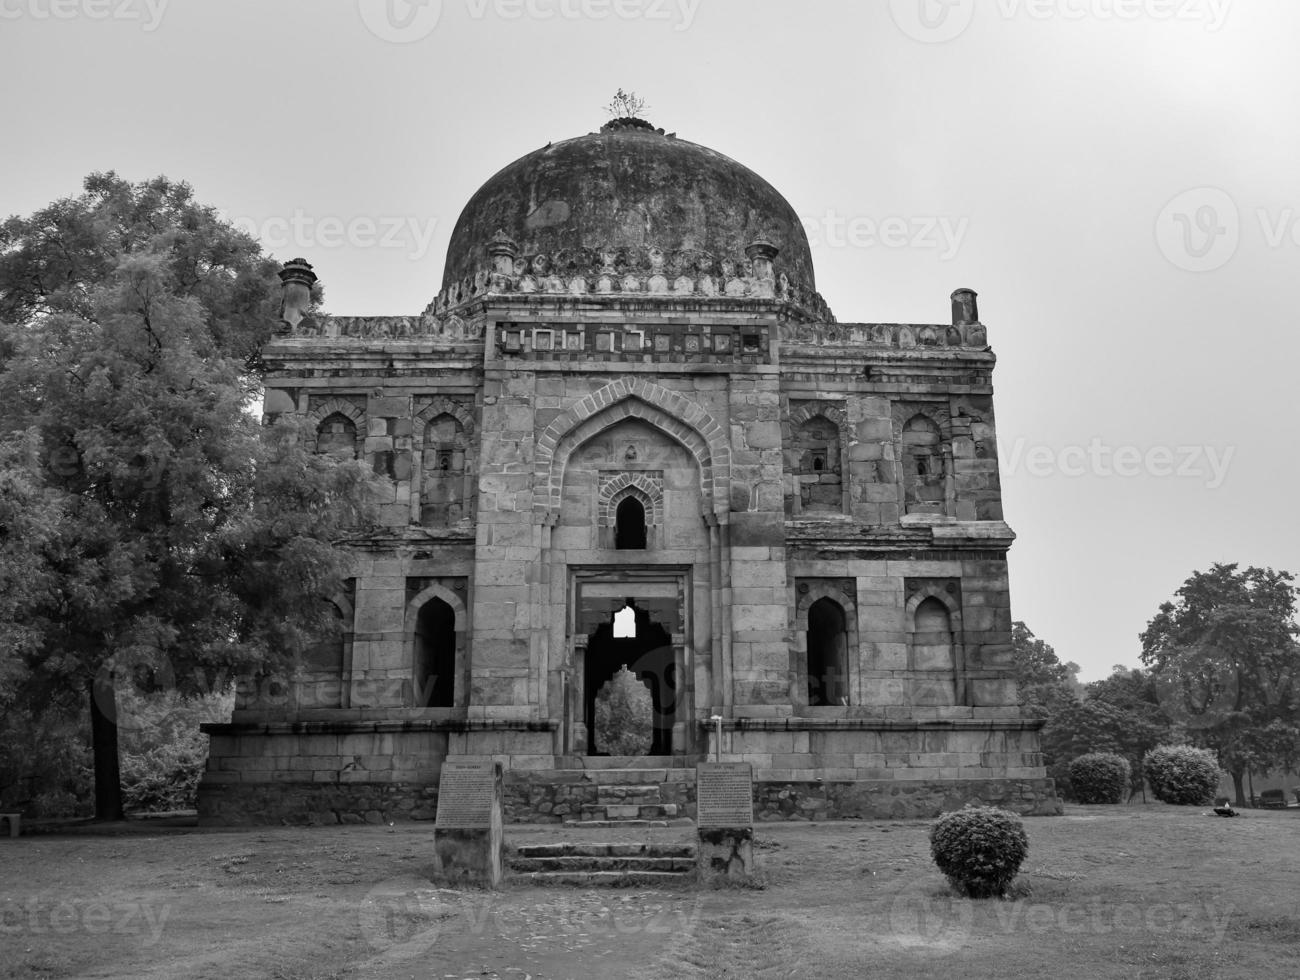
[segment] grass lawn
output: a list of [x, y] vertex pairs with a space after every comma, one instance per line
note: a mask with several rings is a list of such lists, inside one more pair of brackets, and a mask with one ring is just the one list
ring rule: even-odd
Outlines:
[[[1010, 901], [969, 901], [952, 896], [928, 856], [927, 822], [764, 824], [756, 828], [763, 889], [634, 891], [509, 888], [497, 893], [445, 891], [430, 883], [430, 827], [410, 826], [44, 836], [0, 841], [0, 980], [70, 977], [319, 980], [346, 978], [460, 980], [592, 978], [1070, 978], [1300, 978], [1300, 811], [1248, 811], [1235, 819], [1214, 818], [1205, 809], [1154, 806], [1068, 807], [1066, 817], [1026, 819], [1031, 851]], [[562, 839], [561, 830], [514, 829], [514, 840]]]

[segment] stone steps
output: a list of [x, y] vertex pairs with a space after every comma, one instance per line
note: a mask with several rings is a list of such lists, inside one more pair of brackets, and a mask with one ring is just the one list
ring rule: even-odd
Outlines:
[[655, 802], [643, 803], [584, 805], [581, 809], [581, 820], [659, 820], [678, 817], [678, 805]]
[[589, 819], [572, 819], [564, 821], [564, 826], [574, 828], [618, 828], [622, 827], [633, 828], [663, 828], [680, 823], [688, 823], [690, 821], [658, 819], [612, 819], [593, 818]]
[[511, 873], [512, 882], [544, 886], [589, 887], [660, 887], [668, 885], [680, 886], [692, 882], [693, 872], [641, 871], [534, 872]]
[[616, 785], [598, 784], [597, 789], [597, 802], [601, 805], [616, 805], [634, 803], [659, 803], [661, 799], [661, 783], [641, 785]]
[[656, 857], [566, 856], [558, 857], [516, 858], [511, 863], [512, 870], [519, 872], [630, 871], [688, 871], [695, 867], [695, 858]]
[[696, 862], [695, 845], [688, 843], [560, 843], [521, 845], [506, 857], [511, 881], [525, 884], [588, 887], [623, 887], [688, 883], [694, 878]]

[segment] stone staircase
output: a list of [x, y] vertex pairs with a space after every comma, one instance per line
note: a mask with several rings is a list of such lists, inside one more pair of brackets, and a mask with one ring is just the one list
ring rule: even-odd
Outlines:
[[[695, 771], [680, 759], [668, 757], [598, 757], [577, 760], [568, 768], [511, 772], [507, 777], [507, 798], [551, 821], [518, 828], [512, 836], [512, 824], [505, 826], [509, 847], [506, 861], [510, 880], [523, 884], [579, 886], [667, 886], [691, 883], [696, 875], [696, 848], [691, 818]], [[536, 836], [562, 823], [564, 842]]]
[[696, 866], [695, 845], [684, 842], [638, 842], [630, 843], [570, 842], [520, 845], [512, 850], [507, 859], [510, 880], [522, 884], [590, 887], [595, 886], [613, 887], [682, 885], [693, 881]]
[[647, 765], [649, 758], [587, 760], [604, 765], [576, 768], [515, 771], [507, 775], [507, 820], [519, 819], [515, 814], [531, 816], [543, 822], [555, 821], [569, 827], [661, 827], [686, 823], [692, 812], [694, 770], [680, 765]]

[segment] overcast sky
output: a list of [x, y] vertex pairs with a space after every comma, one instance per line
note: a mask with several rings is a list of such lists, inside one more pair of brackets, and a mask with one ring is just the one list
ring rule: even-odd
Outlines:
[[1300, 257], [1300, 4], [1280, 0], [534, 0], [143, 0], [1, 0], [0, 214], [25, 213], [78, 190], [86, 173], [112, 168], [133, 181], [161, 173], [191, 182], [199, 198], [255, 230], [276, 257], [306, 256], [326, 283], [327, 309], [336, 314], [415, 314], [437, 291], [450, 230], [468, 197], [489, 175], [535, 147], [598, 129], [617, 87], [641, 94], [654, 124], [732, 156], [769, 179], [808, 222], [819, 288], [841, 322], [945, 322], [952, 289], [974, 287], [999, 363], [995, 378], [1006, 517], [1020, 537], [1010, 555], [1013, 613], [1092, 680], [1138, 659], [1138, 632], [1191, 572], [1225, 560], [1298, 570], [1297, 455], [1285, 433], [1296, 415], [1297, 261]]

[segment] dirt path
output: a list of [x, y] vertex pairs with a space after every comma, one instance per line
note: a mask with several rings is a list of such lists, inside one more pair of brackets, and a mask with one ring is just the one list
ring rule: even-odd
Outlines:
[[[1032, 851], [1020, 877], [1018, 901], [969, 903], [952, 898], [929, 858], [925, 823], [787, 824], [759, 826], [759, 853], [765, 888], [712, 891], [507, 888], [497, 893], [441, 890], [430, 881], [428, 826], [287, 829], [101, 837], [36, 837], [0, 843], [0, 979], [66, 978], [342, 980], [348, 978], [457, 980], [607, 978], [943, 977], [1249, 978], [1300, 974], [1300, 812], [1251, 813], [1227, 822], [1190, 810], [1155, 807], [1071, 809], [1066, 817], [1026, 820]], [[552, 828], [512, 828], [515, 843], [554, 838]]]

